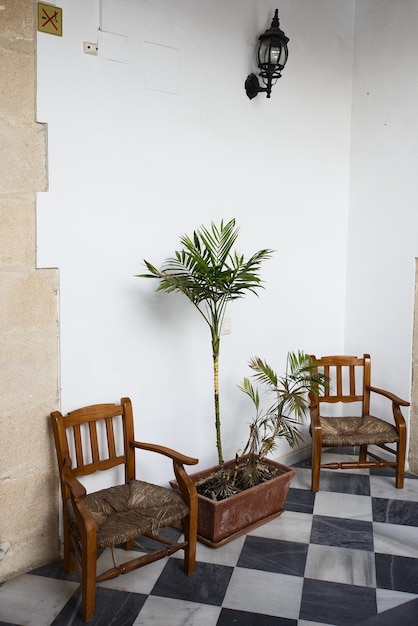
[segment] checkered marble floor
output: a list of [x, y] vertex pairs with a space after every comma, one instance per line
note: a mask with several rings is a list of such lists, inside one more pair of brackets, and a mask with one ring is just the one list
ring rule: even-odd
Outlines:
[[[214, 550], [198, 544], [196, 573], [190, 577], [183, 575], [181, 555], [174, 556], [99, 585], [97, 591], [96, 619], [89, 624], [100, 626], [330, 626], [360, 625], [364, 622], [379, 626], [413, 626], [418, 624], [418, 609], [416, 603], [404, 604], [418, 597], [418, 476], [407, 475], [403, 490], [396, 490], [391, 470], [322, 471], [321, 491], [314, 495], [310, 490], [309, 460], [296, 466], [297, 472], [290, 489], [285, 511], [280, 517], [221, 548]], [[79, 614], [80, 594], [78, 580], [63, 574], [61, 563], [56, 563], [0, 584], [0, 625], [37, 626], [56, 626], [83, 625]], [[404, 617], [383, 618], [399, 606], [413, 606]], [[99, 567], [104, 569], [111, 557], [106, 550], [100, 557]]]

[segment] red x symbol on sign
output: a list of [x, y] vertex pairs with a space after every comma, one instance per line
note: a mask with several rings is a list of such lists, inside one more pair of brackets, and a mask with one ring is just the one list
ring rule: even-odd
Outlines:
[[42, 20], [46, 20], [40, 25], [44, 28], [50, 23], [52, 27], [56, 29], [54, 30], [59, 30], [54, 22], [57, 18], [57, 11], [53, 11], [55, 12], [51, 15], [48, 15], [47, 11], [43, 7], [42, 9], [42, 13], [43, 13], [45, 17], [42, 17]]

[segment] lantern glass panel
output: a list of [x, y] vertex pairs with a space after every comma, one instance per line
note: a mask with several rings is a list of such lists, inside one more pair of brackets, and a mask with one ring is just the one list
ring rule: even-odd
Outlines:
[[287, 47], [281, 40], [267, 39], [260, 42], [258, 53], [258, 65], [268, 66], [272, 68], [277, 67], [283, 68], [286, 62], [287, 56]]
[[263, 40], [262, 42], [261, 40], [258, 50], [258, 65], [265, 65], [269, 64], [270, 56], [270, 40]]

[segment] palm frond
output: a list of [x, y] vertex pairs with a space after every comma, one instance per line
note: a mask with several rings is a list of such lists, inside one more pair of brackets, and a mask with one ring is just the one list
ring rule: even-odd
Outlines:
[[271, 387], [276, 388], [278, 383], [278, 378], [276, 372], [271, 368], [267, 362], [258, 357], [253, 357], [249, 362], [249, 366], [255, 373], [253, 376], [255, 380], [261, 383]]
[[244, 378], [243, 381], [242, 385], [238, 386], [240, 390], [247, 394], [250, 397], [254, 404], [257, 410], [259, 407], [259, 394], [258, 389], [254, 388], [254, 387], [248, 378]]
[[325, 375], [318, 373], [311, 357], [302, 351], [288, 353], [285, 375], [279, 377], [270, 365], [264, 360], [259, 357], [250, 358], [249, 366], [253, 371], [252, 377], [263, 386], [266, 391], [275, 394], [275, 401], [263, 412], [260, 408], [260, 395], [247, 378], [241, 387], [253, 401], [257, 397], [256, 415], [250, 426], [250, 434], [245, 449], [249, 450], [259, 458], [265, 456], [276, 448], [278, 440], [285, 439], [292, 448], [302, 439], [298, 427], [308, 408], [308, 392], [324, 388], [328, 384]]
[[226, 223], [225, 225], [222, 219], [219, 229], [213, 222], [211, 225], [211, 230], [203, 226], [202, 226], [198, 232], [200, 238], [211, 258], [213, 266], [220, 268], [224, 267], [229, 257], [230, 257], [232, 248], [239, 234], [239, 228], [235, 226], [235, 218]]

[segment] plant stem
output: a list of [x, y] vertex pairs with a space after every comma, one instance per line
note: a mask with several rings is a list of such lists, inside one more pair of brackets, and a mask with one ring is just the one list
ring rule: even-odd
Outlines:
[[216, 441], [218, 456], [218, 463], [222, 473], [224, 469], [224, 463], [222, 447], [221, 434], [220, 409], [219, 396], [219, 353], [220, 339], [215, 332], [212, 336], [213, 365], [214, 387], [214, 396], [215, 418]]

